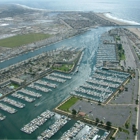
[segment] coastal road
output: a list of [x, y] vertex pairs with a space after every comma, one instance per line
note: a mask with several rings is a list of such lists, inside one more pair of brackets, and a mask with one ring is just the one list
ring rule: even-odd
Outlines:
[[[140, 100], [140, 60], [138, 58], [133, 46], [135, 45], [132, 41], [128, 39], [129, 44], [131, 44], [131, 52], [132, 52], [135, 59], [136, 66], [138, 71], [138, 81], [137, 82], [139, 83], [138, 86], [138, 92], [137, 90], [138, 95], [138, 99]], [[140, 130], [139, 132], [140, 126], [140, 104], [137, 105], [137, 110], [136, 123], [136, 127], [138, 130], [136, 137], [135, 135], [135, 140], [140, 140], [140, 132], [139, 134]]]
[[[139, 80], [140, 74], [140, 62], [135, 51], [133, 46], [135, 46], [134, 42], [132, 42], [124, 33], [124, 36], [122, 36], [123, 43], [122, 44], [124, 48], [125, 52], [126, 60], [126, 68], [132, 67], [130, 68], [135, 69], [135, 72], [139, 74], [135, 74], [139, 76], [138, 78], [134, 78], [137, 79], [135, 82], [136, 89], [135, 87], [134, 92], [135, 94], [136, 92], [139, 99], [140, 101], [140, 78]], [[138, 130], [138, 132], [135, 137], [135, 140], [140, 140], [140, 135], [139, 131], [140, 125], [140, 104], [138, 105], [137, 106], [136, 122], [136, 127]], [[137, 97], [136, 98], [137, 100]]]
[[[137, 114], [136, 123], [136, 127], [138, 130], [138, 132], [139, 132], [140, 124], [140, 104], [138, 104], [137, 109]], [[139, 79], [139, 84], [138, 95], [139, 100], [140, 98], [140, 77]], [[140, 133], [139, 133], [137, 133], [136, 137], [135, 135], [135, 140], [139, 140], [140, 138]], [[138, 68], [139, 78], [140, 76], [140, 70]]]
[[[130, 47], [132, 54], [133, 52], [133, 56], [135, 60], [134, 64], [135, 62], [137, 70], [136, 73], [138, 70], [138, 82], [137, 80], [138, 84], [138, 85], [136, 89], [138, 90], [134, 91], [138, 93], [138, 98], [140, 101], [140, 77], [139, 79], [140, 75], [140, 60], [138, 58], [133, 46], [135, 46], [135, 45], [131, 40], [127, 38], [127, 41], [129, 45], [130, 43]], [[138, 132], [136, 136], [135, 135], [135, 140], [140, 140], [140, 135], [139, 131], [140, 127], [140, 104], [137, 105], [137, 110], [136, 123], [136, 127], [138, 130]]]

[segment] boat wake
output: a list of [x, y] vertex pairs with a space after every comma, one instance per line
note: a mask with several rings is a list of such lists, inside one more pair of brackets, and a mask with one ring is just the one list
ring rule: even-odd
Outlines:
[[140, 25], [140, 23], [134, 21], [128, 20], [126, 20], [112, 16], [110, 13], [105, 13], [104, 15], [108, 18], [122, 22], [127, 23], [133, 25]]

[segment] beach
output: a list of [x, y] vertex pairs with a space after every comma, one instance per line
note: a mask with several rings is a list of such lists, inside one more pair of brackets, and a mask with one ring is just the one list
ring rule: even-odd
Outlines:
[[133, 25], [125, 22], [122, 22], [118, 20], [113, 19], [106, 16], [105, 13], [97, 13], [97, 15], [104, 19], [117, 24], [120, 25]]
[[129, 30], [135, 34], [140, 38], [140, 29], [138, 28], [129, 28]]

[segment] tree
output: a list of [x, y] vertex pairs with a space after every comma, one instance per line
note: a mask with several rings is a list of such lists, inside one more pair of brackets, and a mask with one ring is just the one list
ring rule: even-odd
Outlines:
[[137, 131], [138, 131], [135, 124], [132, 125], [132, 130], [134, 134], [135, 136]]
[[101, 105], [101, 101], [98, 101], [98, 105]]
[[99, 123], [99, 118], [96, 118], [96, 123]]
[[103, 121], [100, 121], [101, 124], [103, 124]]
[[137, 106], [138, 104], [138, 100], [137, 98], [135, 102], [136, 104]]
[[75, 113], [77, 113], [75, 109], [72, 109], [72, 114], [75, 115], [77, 114]]
[[108, 122], [107, 120], [106, 125], [111, 127], [112, 124], [109, 120]]
[[108, 121], [106, 123], [108, 131], [111, 127], [112, 125], [112, 123]]
[[118, 44], [118, 49], [121, 50], [122, 50], [122, 44]]

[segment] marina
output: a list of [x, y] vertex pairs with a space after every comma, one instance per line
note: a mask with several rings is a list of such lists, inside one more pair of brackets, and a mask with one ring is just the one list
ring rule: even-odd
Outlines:
[[46, 93], [53, 90], [50, 89], [42, 86], [35, 85], [34, 83], [31, 84], [27, 87], [33, 88], [31, 89], [36, 89], [37, 91], [41, 91]]
[[0, 103], [0, 109], [1, 109], [11, 114], [13, 114], [17, 112], [17, 110], [4, 104]]
[[41, 80], [38, 80], [34, 83], [37, 84], [47, 86], [51, 88], [56, 88], [57, 86], [57, 85], [52, 83]]
[[119, 61], [117, 57], [116, 45], [114, 44], [116, 44], [115, 40], [113, 36], [111, 36], [109, 32], [105, 32], [104, 35], [103, 33], [100, 39], [99, 48], [97, 52], [96, 62], [96, 66], [97, 68], [102, 67], [104, 66], [104, 62], [110, 62], [115, 63], [113, 62], [118, 63]]
[[68, 130], [61, 136], [60, 140], [68, 140], [72, 139], [73, 140], [78, 140], [76, 139], [81, 140], [105, 140], [107, 136], [108, 136], [110, 132], [107, 131], [103, 132], [103, 135], [100, 135], [99, 132], [101, 131], [103, 131], [95, 126], [92, 126], [84, 123], [80, 121], [77, 121], [74, 125], [73, 127], [72, 127]]
[[55, 73], [51, 73], [50, 75], [62, 78], [67, 79], [71, 80], [70, 79], [72, 78], [70, 76], [66, 76], [61, 74]]
[[1, 100], [4, 102], [9, 103], [9, 104], [19, 108], [21, 108], [25, 107], [25, 104], [22, 103], [11, 99], [7, 97], [6, 97]]
[[102, 79], [108, 81], [114, 82], [119, 84], [123, 82], [124, 81], [119, 78], [110, 76], [107, 76], [99, 74], [95, 73], [97, 74], [94, 74], [93, 78], [100, 79]]
[[36, 93], [32, 91], [22, 88], [22, 89], [17, 92], [21, 92], [28, 95], [39, 98], [43, 96], [42, 95], [38, 93]]
[[84, 123], [79, 121], [78, 123], [74, 123], [76, 124], [69, 130], [64, 133], [60, 139], [61, 140], [71, 139], [72, 138], [76, 136], [85, 126], [85, 124]]
[[126, 78], [130, 75], [128, 73], [122, 72], [119, 71], [119, 72], [112, 70], [106, 71], [100, 70], [102, 69], [97, 69], [96, 72], [99, 73], [112, 76], [115, 77], [122, 78]]
[[93, 84], [98, 84], [102, 86], [106, 86], [112, 88], [116, 88], [120, 85], [119, 84], [111, 83], [113, 82], [108, 82], [104, 81], [101, 79], [99, 79], [93, 78], [88, 80], [85, 82]]
[[55, 123], [50, 126], [49, 127], [49, 128], [42, 132], [40, 137], [39, 135], [37, 139], [40, 140], [49, 139], [50, 138], [56, 133], [69, 121], [68, 117], [64, 116], [62, 116], [54, 122]]
[[60, 78], [56, 78], [49, 75], [43, 78], [45, 78], [45, 79], [54, 81], [62, 83], [66, 82], [66, 80]]
[[11, 95], [11, 96], [21, 99], [27, 102], [31, 102], [35, 101], [35, 98], [31, 98], [23, 95], [16, 92], [12, 94]]
[[24, 133], [30, 134], [36, 130], [38, 127], [39, 129], [39, 126], [43, 125], [45, 122], [53, 116], [56, 115], [54, 113], [49, 111], [50, 110], [47, 110], [43, 112], [43, 114], [42, 112], [40, 116], [37, 116], [37, 118], [35, 118], [23, 127], [22, 126], [21, 131], [26, 132]]
[[[126, 81], [128, 77], [129, 79], [130, 74], [123, 72], [116, 71], [112, 70], [105, 70], [97, 69], [93, 76], [82, 85], [75, 89], [73, 93], [72, 91], [70, 94], [76, 96], [82, 97], [93, 100], [97, 101], [104, 102], [122, 85], [124, 81]], [[120, 72], [120, 76], [119, 74]]]
[[[1, 121], [0, 131], [1, 130], [0, 138], [3, 139], [7, 136], [6, 138], [8, 139], [12, 138], [13, 139], [37, 139], [38, 136], [47, 129], [49, 129], [50, 126], [55, 123], [56, 119], [53, 118], [48, 120], [47, 121], [44, 125], [39, 126], [39, 125], [34, 126], [33, 124], [31, 124], [31, 125], [31, 129], [29, 125], [24, 131], [26, 131], [25, 133], [20, 130], [20, 129], [33, 120], [36, 116], [40, 116], [41, 113], [46, 109], [51, 111], [59, 104], [65, 99], [70, 96], [69, 93], [77, 87], [78, 87], [84, 83], [85, 83], [88, 78], [91, 77], [91, 67], [94, 67], [95, 63], [95, 53], [97, 49], [98, 45], [98, 41], [94, 41], [98, 39], [100, 34], [108, 29], [103, 28], [99, 28], [98, 32], [95, 32], [96, 29], [94, 29], [85, 33], [81, 35], [76, 36], [72, 38], [64, 40], [58, 43], [48, 46], [46, 46], [37, 50], [23, 54], [17, 57], [7, 61], [4, 63], [2, 63], [2, 67], [3, 67], [7, 66], [12, 64], [10, 63], [17, 63], [18, 60], [18, 62], [42, 53], [43, 52], [47, 51], [50, 57], [53, 53], [48, 51], [54, 49], [59, 48], [62, 46], [73, 46], [73, 48], [77, 47], [78, 45], [79, 49], [84, 46], [86, 48], [79, 66], [79, 71], [81, 71], [77, 73], [69, 80], [62, 78], [57, 78], [54, 76], [49, 76], [49, 78], [52, 77], [56, 79], [54, 80], [48, 79], [44, 77], [44, 78], [40, 79], [33, 84], [43, 87], [43, 83], [39, 84], [40, 80], [41, 81], [57, 85], [57, 88], [51, 91], [51, 94], [43, 94], [39, 89], [38, 92], [35, 88], [31, 88], [31, 91], [38, 93], [42, 95], [43, 96], [37, 100], [39, 101], [32, 104], [30, 104], [26, 103], [26, 107], [22, 109], [17, 113], [13, 115], [5, 116], [8, 118], [3, 121]], [[72, 127], [75, 122], [75, 120], [71, 120], [63, 126], [60, 130], [52, 136], [52, 139], [60, 139], [63, 134], [64, 133]], [[14, 99], [21, 101], [20, 98], [24, 101], [29, 102], [36, 100], [35, 96], [31, 97], [27, 95], [25, 99], [25, 94], [20, 91], [10, 95]], [[30, 91], [30, 87], [28, 87], [24, 89], [26, 89]], [[54, 88], [47, 85], [45, 86], [49, 88]], [[65, 80], [60, 82], [58, 80], [58, 79]], [[95, 44], [94, 45], [90, 42], [95, 42]], [[33, 99], [34, 97], [34, 100], [30, 100], [28, 99]], [[100, 135], [104, 135], [101, 132]], [[80, 42], [76, 40], [81, 40]], [[38, 105], [35, 107], [36, 103]], [[13, 128], [12, 130], [8, 128]], [[62, 84], [58, 84], [60, 83], [64, 83]], [[15, 124], [17, 125], [13, 125], [13, 123]], [[55, 51], [52, 52], [55, 53]], [[64, 75], [66, 74], [61, 74]]]

